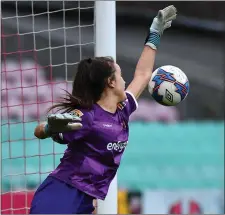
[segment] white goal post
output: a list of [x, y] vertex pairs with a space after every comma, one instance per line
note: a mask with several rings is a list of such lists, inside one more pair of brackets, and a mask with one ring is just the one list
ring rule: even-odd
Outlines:
[[[116, 16], [115, 12], [116, 2], [107, 0], [97, 1], [49, 1], [17, 1], [11, 2], [3, 1], [1, 15], [1, 38], [2, 50], [1, 91], [1, 128], [2, 132], [1, 149], [2, 174], [1, 199], [1, 214], [28, 214], [33, 196], [36, 189], [59, 163], [66, 146], [54, 143], [51, 138], [41, 141], [34, 136], [33, 132], [37, 124], [46, 118], [47, 109], [61, 98], [63, 92], [62, 89], [72, 90], [72, 78], [79, 62], [84, 58], [92, 56], [112, 56], [116, 61]], [[117, 214], [117, 175], [111, 184], [105, 201], [98, 201], [98, 214]], [[95, 12], [94, 21], [92, 17]]]
[[[96, 1], [95, 4], [95, 56], [110, 56], [114, 58], [115, 61], [116, 59], [116, 2], [114, 1], [108, 1], [104, 0], [102, 1]], [[104, 201], [98, 200], [98, 206], [97, 213], [100, 214], [118, 214], [117, 205], [117, 174], [111, 183], [108, 194], [105, 200]]]

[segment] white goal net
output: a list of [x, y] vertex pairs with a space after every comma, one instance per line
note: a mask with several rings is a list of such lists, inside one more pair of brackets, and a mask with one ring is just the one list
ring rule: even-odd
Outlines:
[[55, 144], [51, 139], [41, 141], [34, 138], [33, 131], [38, 122], [45, 118], [47, 109], [62, 96], [62, 89], [71, 90], [72, 83], [71, 82], [75, 74], [77, 64], [82, 58], [94, 56], [95, 52], [95, 2], [79, 1], [2, 1], [2, 15], [1, 42], [2, 46], [1, 61], [2, 66], [1, 71], [1, 106], [2, 152], [1, 156], [2, 166], [2, 188], [1, 195], [2, 199], [1, 214], [28, 214], [30, 203], [34, 192], [37, 187], [45, 178], [58, 164], [61, 156], [65, 149], [65, 146]]

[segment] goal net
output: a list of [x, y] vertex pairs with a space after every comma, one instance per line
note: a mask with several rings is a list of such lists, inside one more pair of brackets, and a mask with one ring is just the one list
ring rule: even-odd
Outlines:
[[40, 141], [34, 137], [33, 132], [36, 124], [45, 119], [47, 109], [61, 97], [64, 89], [71, 91], [72, 85], [71, 81], [75, 74], [77, 64], [82, 59], [86, 57], [94, 56], [95, 52], [95, 2], [63, 1], [20, 1], [12, 2], [2, 1], [1, 34], [1, 42], [2, 46], [1, 59], [2, 68], [1, 69], [1, 129], [2, 135], [1, 144], [2, 152], [1, 156], [2, 166], [1, 214], [25, 214], [29, 213], [29, 208], [35, 189], [58, 164], [66, 146], [62, 145], [56, 144], [50, 139]]

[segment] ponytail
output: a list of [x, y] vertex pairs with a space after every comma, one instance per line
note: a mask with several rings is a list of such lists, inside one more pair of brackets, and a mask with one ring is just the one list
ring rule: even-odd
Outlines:
[[114, 64], [114, 60], [110, 57], [99, 57], [94, 59], [89, 58], [81, 61], [78, 65], [77, 72], [73, 82], [73, 86], [72, 93], [65, 90], [65, 97], [62, 98], [62, 101], [56, 104], [49, 108], [48, 112], [53, 109], [57, 108], [57, 112], [59, 111], [63, 111], [63, 113], [70, 112], [77, 108], [85, 108], [89, 109], [100, 99], [102, 94], [104, 90], [107, 85], [107, 81], [109, 77], [114, 77], [114, 71], [115, 73]]

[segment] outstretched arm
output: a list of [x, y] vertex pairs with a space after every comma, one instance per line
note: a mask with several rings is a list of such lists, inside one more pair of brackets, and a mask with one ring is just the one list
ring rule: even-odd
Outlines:
[[157, 48], [159, 47], [160, 39], [165, 29], [169, 28], [170, 27], [172, 22], [176, 17], [176, 8], [172, 5], [171, 5], [159, 11], [157, 16], [155, 17], [149, 30], [149, 33], [146, 39], [144, 48], [136, 67], [134, 77], [127, 89], [127, 91], [131, 92], [136, 98], [138, 98], [144, 90], [148, 84], [150, 80], [152, 73], [155, 60], [156, 52]]
[[55, 134], [69, 131], [78, 130], [82, 127], [82, 124], [80, 123], [81, 119], [79, 117], [66, 113], [64, 114], [52, 114], [48, 116], [47, 121], [47, 122], [40, 123], [35, 129], [34, 134], [37, 138], [41, 139], [45, 139], [49, 137], [53, 137]]

